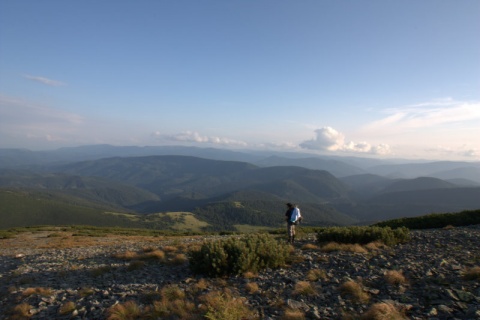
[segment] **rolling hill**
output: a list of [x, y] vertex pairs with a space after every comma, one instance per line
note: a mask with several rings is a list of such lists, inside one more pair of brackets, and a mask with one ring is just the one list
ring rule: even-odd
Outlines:
[[374, 166], [367, 169], [366, 170], [371, 173], [392, 178], [401, 178], [405, 179], [429, 176], [444, 179], [462, 178], [480, 182], [480, 162], [439, 161], [438, 161], [436, 162], [415, 163], [393, 164], [389, 164]]
[[274, 167], [260, 168], [244, 162], [221, 161], [182, 156], [149, 156], [151, 157], [114, 158], [70, 164], [66, 166], [55, 167], [56, 171], [75, 175], [101, 177], [142, 188], [156, 194], [163, 201], [179, 197], [195, 199], [206, 199], [242, 189], [252, 189], [273, 194], [281, 198], [299, 202], [324, 202], [347, 198], [348, 192], [345, 186], [331, 174], [325, 171], [311, 170], [298, 167]]
[[134, 186], [117, 182], [108, 181], [108, 180], [96, 177], [85, 177], [60, 173], [36, 173], [28, 171], [8, 170], [0, 170], [0, 187], [13, 189], [12, 188], [24, 190], [47, 190], [51, 193], [69, 195], [84, 199], [95, 204], [118, 210], [125, 211], [124, 208], [140, 202], [159, 200], [156, 195], [146, 190], [138, 188]]
[[64, 165], [56, 165], [49, 168], [56, 173], [39, 173], [9, 170], [0, 171], [0, 186], [28, 190], [34, 189], [47, 190], [58, 197], [63, 194], [76, 198], [69, 203], [75, 203], [83, 198], [86, 207], [97, 206], [120, 212], [133, 212], [146, 216], [159, 212], [174, 212], [181, 211], [192, 212], [196, 217], [209, 223], [208, 230], [233, 230], [235, 224], [249, 224], [278, 227], [283, 224], [284, 204], [288, 201], [298, 202], [309, 212], [309, 223], [322, 223], [332, 225], [353, 223], [357, 221], [341, 213], [329, 206], [330, 202], [348, 201], [348, 190], [341, 182], [328, 172], [295, 167], [274, 167], [260, 168], [248, 163], [240, 162], [210, 160], [185, 156], [151, 156], [147, 157], [114, 158], [86, 161]]
[[328, 159], [324, 159], [316, 157], [298, 158], [288, 158], [277, 156], [270, 156], [270, 157], [263, 159], [260, 161], [255, 162], [255, 164], [263, 167], [286, 166], [296, 166], [310, 169], [315, 170], [322, 170], [327, 171], [337, 177], [342, 177], [364, 173], [365, 171], [359, 168], [354, 166], [338, 160]]
[[453, 188], [405, 191], [384, 193], [370, 198], [364, 201], [352, 204], [345, 203], [334, 206], [337, 210], [356, 218], [365, 223], [380, 221], [403, 217], [411, 217], [434, 213], [441, 213], [456, 212], [466, 210], [475, 210], [480, 208], [480, 187], [475, 188]]
[[407, 191], [424, 190], [428, 190], [449, 188], [453, 188], [458, 187], [454, 184], [440, 179], [435, 178], [425, 177], [419, 177], [412, 179], [403, 179], [397, 180], [388, 185], [381, 191], [382, 193], [397, 192]]
[[[18, 162], [22, 168], [0, 170], [0, 186], [11, 193], [9, 209], [0, 208], [0, 215], [14, 214], [16, 223], [48, 221], [88, 221], [92, 224], [103, 225], [110, 218], [109, 225], [122, 224], [168, 229], [173, 227], [170, 213], [183, 212], [207, 230], [235, 230], [237, 225], [249, 225], [275, 227], [282, 226], [286, 202], [298, 203], [304, 213], [307, 225], [343, 225], [440, 212], [447, 212], [480, 208], [478, 188], [461, 186], [475, 186], [475, 181], [458, 178], [448, 181], [430, 176], [398, 179], [367, 173], [369, 168], [359, 168], [334, 159], [300, 158], [271, 157], [262, 162], [253, 155], [250, 162], [218, 160], [182, 155], [138, 156], [138, 154], [151, 152], [150, 148], [100, 146], [96, 147], [75, 148], [43, 153], [16, 150], [0, 151], [0, 164], [8, 158], [11, 165], [19, 154], [35, 157], [29, 162], [43, 165], [25, 167], [27, 160]], [[373, 169], [388, 174], [395, 172], [407, 175], [416, 172], [429, 172], [433, 175], [445, 174], [447, 178], [459, 173], [476, 173], [475, 163], [466, 171], [464, 162], [439, 162], [430, 167], [425, 163], [377, 166]], [[241, 153], [223, 152], [213, 149], [202, 152], [219, 157], [250, 157]], [[324, 168], [328, 166], [337, 171], [362, 173], [339, 178], [327, 171], [304, 167]], [[199, 153], [197, 149], [170, 148], [176, 152]], [[115, 152], [134, 156], [98, 158]], [[379, 162], [351, 159], [362, 165]], [[75, 157], [92, 159], [83, 161], [71, 162]], [[32, 199], [42, 199], [42, 206]], [[17, 201], [18, 209], [12, 206]]]
[[23, 226], [46, 225], [65, 225], [72, 224], [104, 226], [141, 227], [147, 227], [143, 224], [140, 224], [128, 219], [107, 214], [110, 208], [100, 206], [94, 203], [91, 203], [84, 199], [68, 195], [48, 191], [30, 190], [6, 189], [2, 188], [0, 191], [0, 202], [2, 205], [0, 211], [0, 228], [4, 229], [14, 227]]

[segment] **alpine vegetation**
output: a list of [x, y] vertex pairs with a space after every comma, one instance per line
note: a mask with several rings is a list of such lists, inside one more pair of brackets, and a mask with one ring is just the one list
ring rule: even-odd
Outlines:
[[203, 274], [211, 277], [235, 274], [241, 274], [249, 271], [256, 272], [265, 268], [273, 268], [280, 267], [286, 264], [287, 259], [290, 254], [291, 248], [289, 245], [279, 242], [270, 235], [266, 234], [255, 234], [240, 238], [230, 238], [223, 240], [212, 241], [204, 243], [199, 250], [190, 252], [190, 265], [193, 272]]
[[320, 228], [317, 233], [317, 238], [318, 242], [322, 243], [331, 241], [341, 243], [351, 243], [366, 244], [377, 241], [380, 241], [389, 246], [408, 241], [410, 238], [409, 230], [404, 227], [393, 229], [389, 227], [331, 227], [329, 228]]

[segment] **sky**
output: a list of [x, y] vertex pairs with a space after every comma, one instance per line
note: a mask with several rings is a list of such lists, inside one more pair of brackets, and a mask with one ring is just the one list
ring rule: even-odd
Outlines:
[[480, 161], [480, 0], [456, 0], [354, 0], [230, 0], [102, 0], [65, 1], [61, 0], [0, 0], [0, 148], [25, 148], [33, 150], [49, 150], [61, 147], [100, 144], [127, 146], [179, 145], [233, 149], [276, 150], [317, 154], [391, 158]]

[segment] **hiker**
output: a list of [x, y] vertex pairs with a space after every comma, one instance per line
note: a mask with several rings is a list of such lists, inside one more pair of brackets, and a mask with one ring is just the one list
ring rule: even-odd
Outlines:
[[295, 225], [302, 219], [299, 208], [291, 203], [286, 204], [288, 208], [285, 214], [287, 223], [287, 228], [288, 238], [289, 236], [288, 242], [293, 245], [295, 238]]

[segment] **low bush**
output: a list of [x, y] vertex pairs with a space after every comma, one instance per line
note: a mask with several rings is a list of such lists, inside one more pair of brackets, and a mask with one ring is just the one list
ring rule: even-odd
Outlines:
[[327, 227], [320, 229], [317, 233], [317, 241], [321, 243], [328, 242], [332, 242], [352, 244], [358, 243], [359, 244], [367, 244], [372, 242], [379, 241], [389, 246], [408, 241], [410, 239], [409, 230], [406, 228], [400, 228], [392, 230], [390, 227], [373, 227], [369, 226], [361, 227], [353, 226], [355, 227]]
[[189, 256], [190, 266], [193, 272], [215, 277], [234, 274], [241, 274], [249, 271], [254, 273], [265, 268], [275, 268], [285, 265], [290, 252], [290, 248], [287, 244], [281, 243], [274, 239], [273, 236], [266, 234], [254, 234], [241, 238], [230, 238], [223, 240], [212, 241], [204, 243], [198, 251], [190, 251]]
[[480, 224], [480, 210], [468, 210], [456, 213], [431, 214], [418, 217], [414, 217], [395, 219], [382, 222], [375, 224], [375, 226], [397, 228], [405, 227], [411, 229], [422, 229], [451, 227], [467, 226], [470, 225]]

